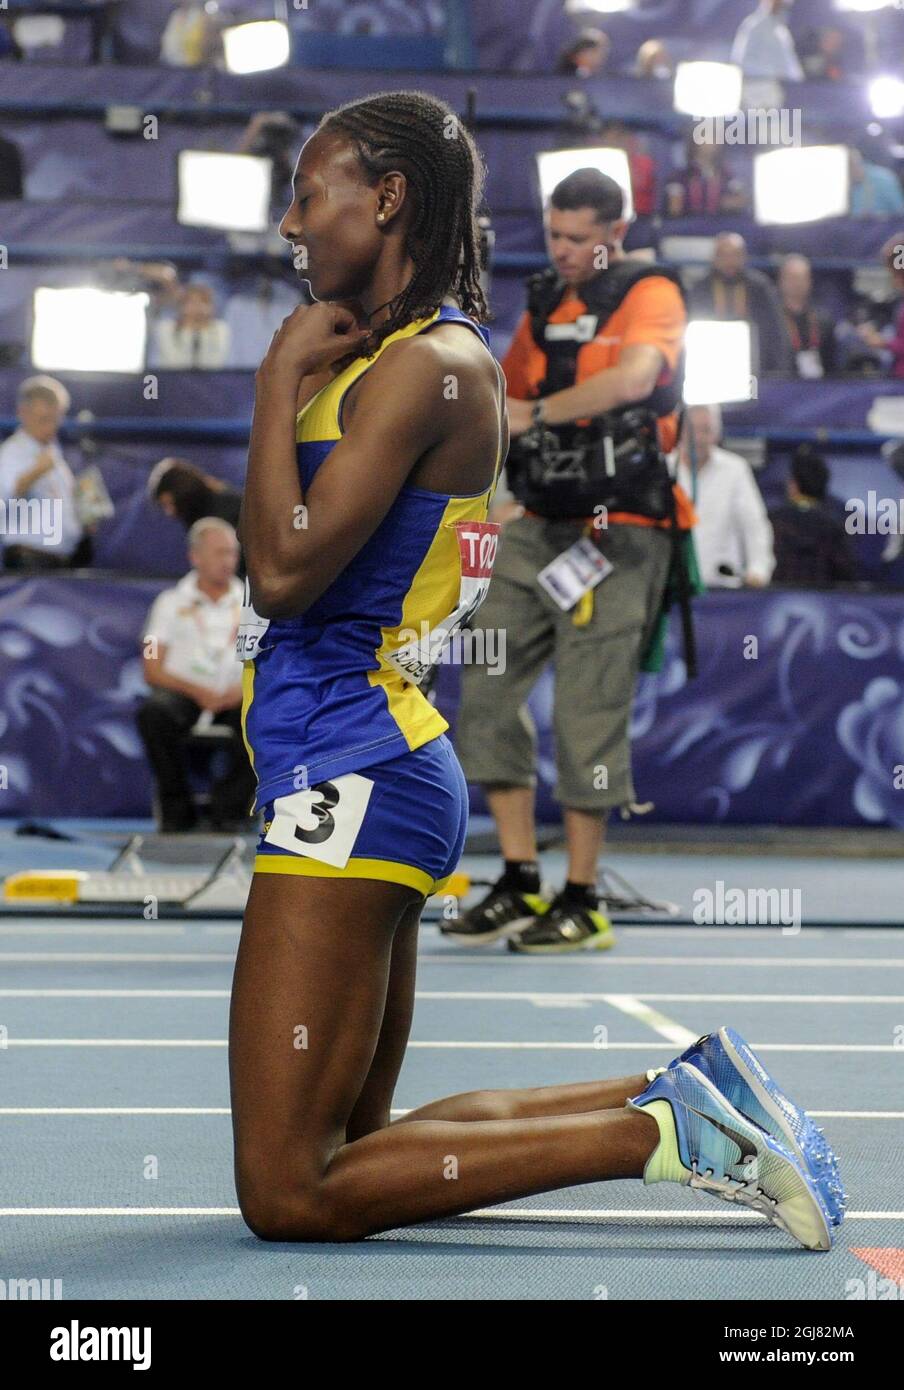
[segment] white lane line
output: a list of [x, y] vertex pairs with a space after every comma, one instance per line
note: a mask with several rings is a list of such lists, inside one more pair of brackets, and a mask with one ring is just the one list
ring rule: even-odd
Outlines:
[[[543, 957], [544, 963], [554, 968], [571, 967], [586, 971], [595, 967], [609, 971], [614, 967], [627, 966], [631, 967], [678, 966], [697, 968], [701, 966], [723, 966], [753, 968], [832, 968], [848, 970], [852, 968], [886, 969], [893, 968], [904, 969], [904, 955], [896, 957], [811, 957], [802, 952], [796, 956], [699, 956], [691, 954], [680, 956], [656, 956], [650, 955], [628, 956], [606, 951], [604, 960], [599, 953], [582, 952], [566, 956]], [[418, 964], [426, 966], [441, 964], [462, 967], [501, 965], [511, 969], [516, 963], [536, 969], [536, 961], [509, 953], [477, 956], [473, 954], [431, 953], [420, 952]]]
[[[135, 1116], [231, 1116], [231, 1108], [227, 1107], [0, 1107], [0, 1115], [9, 1117], [102, 1116], [130, 1117]], [[871, 1111], [812, 1110], [805, 1112], [812, 1118], [884, 1120], [904, 1120], [904, 1111]], [[411, 1108], [393, 1108], [390, 1113], [395, 1118], [411, 1113]]]
[[882, 940], [887, 941], [891, 939], [895, 940], [899, 939], [902, 933], [901, 927], [897, 925], [882, 929], [872, 930], [865, 928], [851, 928], [842, 930], [841, 935], [846, 938], [858, 938], [862, 940]]
[[0, 1116], [192, 1116], [228, 1116], [232, 1113], [230, 1107], [0, 1107]]
[[[685, 939], [736, 940], [742, 932], [746, 939], [763, 940], [772, 937], [780, 929], [779, 925], [748, 926], [738, 925], [678, 927], [662, 926], [620, 926], [617, 920], [613, 923], [620, 937], [641, 940], [663, 938], [675, 939], [676, 932], [681, 932]], [[800, 934], [810, 940], [827, 937], [834, 928], [825, 929], [807, 926], [804, 922]]]
[[[588, 952], [582, 952], [579, 957], [575, 955], [545, 959], [557, 968], [568, 966], [586, 971], [595, 966], [610, 970], [614, 967], [636, 967], [679, 966], [697, 968], [701, 966], [721, 966], [753, 968], [769, 968], [904, 969], [904, 956], [888, 958], [810, 957], [802, 953], [795, 957], [719, 956], [624, 956], [607, 953], [604, 962]], [[48, 964], [115, 963], [155, 964], [234, 963], [235, 953], [45, 952], [0, 952], [0, 962]], [[421, 953], [418, 962], [425, 966], [440, 964], [462, 967], [501, 965], [511, 969], [518, 963], [536, 969], [536, 961], [519, 960], [510, 953], [483, 956]]]
[[133, 925], [126, 927], [109, 926], [105, 925], [84, 926], [73, 923], [61, 925], [42, 925], [38, 921], [21, 926], [0, 925], [0, 936], [108, 936], [183, 936], [187, 933], [184, 927], [157, 923], [152, 926]]
[[205, 998], [228, 999], [232, 991], [225, 989], [77, 989], [72, 988], [46, 989], [14, 989], [0, 989], [0, 997], [11, 998], [173, 998]]
[[[435, 1218], [422, 1225], [435, 1225], [438, 1220], [489, 1220], [503, 1222], [545, 1221], [566, 1224], [621, 1222], [653, 1222], [672, 1221], [687, 1224], [728, 1222], [747, 1225], [767, 1224], [765, 1218], [753, 1213], [735, 1211], [730, 1209], [709, 1211], [642, 1209], [638, 1210], [513, 1208], [499, 1210], [491, 1208], [477, 1210], [455, 1218]], [[0, 1207], [0, 1217], [193, 1217], [240, 1216], [239, 1207]], [[893, 1212], [855, 1211], [846, 1213], [845, 1221], [904, 1221], [904, 1211]], [[382, 1236], [369, 1239], [386, 1239]]]
[[59, 963], [73, 964], [90, 963], [178, 963], [235, 963], [235, 953], [138, 953], [124, 952], [120, 953], [58, 952], [37, 953], [21, 952], [0, 952], [0, 962], [52, 964]]
[[[654, 1039], [643, 1041], [608, 1041], [604, 1046], [592, 1041], [448, 1040], [426, 1040], [408, 1041], [409, 1049], [452, 1050], [505, 1050], [614, 1052], [619, 1051], [641, 1051], [653, 1048], [674, 1048], [674, 1042], [660, 1042]], [[49, 1047], [78, 1048], [97, 1047], [120, 1048], [226, 1048], [227, 1039], [155, 1038], [30, 1038], [8, 1037], [0, 1051], [15, 1047]], [[904, 1047], [893, 1044], [790, 1043], [755, 1043], [749, 1044], [759, 1052], [848, 1053], [895, 1053], [904, 1058]], [[693, 1042], [696, 1035], [689, 1034]]]
[[662, 1037], [682, 1049], [695, 1042], [699, 1035], [670, 1019], [637, 997], [630, 995], [610, 995], [608, 1000], [609, 1004], [625, 1014], [645, 1024]]
[[[813, 1004], [828, 1005], [904, 1004], [904, 995], [850, 995], [644, 992], [636, 997], [644, 1001], [705, 1003], [724, 1002], [751, 1004]], [[435, 1001], [504, 1001], [527, 1002], [545, 1007], [573, 1007], [576, 1003], [611, 1002], [628, 997], [607, 992], [575, 991], [445, 991], [417, 990], [416, 1000]], [[0, 988], [1, 998], [93, 998], [228, 999], [231, 993], [229, 989], [149, 988], [120, 989], [92, 988]]]
[[[904, 995], [833, 995], [649, 992], [644, 990], [635, 996], [643, 1001], [707, 1003], [711, 1002], [758, 1003], [805, 1003], [858, 1005], [863, 1004], [904, 1004]], [[630, 997], [607, 992], [571, 991], [567, 992], [511, 991], [425, 991], [417, 990], [415, 998], [424, 1000], [501, 1001], [509, 1000], [534, 1002], [540, 1001], [551, 1006], [559, 999], [568, 1003], [572, 1001], [612, 1003], [618, 999]], [[0, 988], [0, 996], [8, 993]], [[38, 996], [43, 991], [34, 991]]]

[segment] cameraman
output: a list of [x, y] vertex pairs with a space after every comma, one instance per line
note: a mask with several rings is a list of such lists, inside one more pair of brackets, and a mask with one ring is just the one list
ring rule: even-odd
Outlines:
[[[674, 486], [663, 454], [675, 446], [686, 308], [675, 272], [624, 256], [623, 194], [615, 181], [591, 168], [568, 175], [552, 192], [546, 235], [554, 268], [529, 281], [529, 304], [503, 363], [509, 391], [508, 412], [513, 442], [507, 465], [508, 483], [521, 507], [504, 526], [489, 593], [472, 626], [506, 632], [506, 660], [498, 674], [481, 665], [464, 666], [456, 745], [467, 778], [483, 785], [499, 836], [506, 869], [483, 901], [444, 930], [455, 940], [484, 943], [508, 935], [510, 950], [551, 952], [612, 945], [609, 920], [599, 910], [595, 888], [608, 811], [635, 801], [630, 766], [629, 725], [636, 675], [661, 612], [679, 537], [694, 517], [687, 500]], [[554, 719], [558, 775], [554, 795], [563, 805], [568, 851], [568, 881], [551, 903], [541, 896], [535, 828], [536, 734], [525, 701], [548, 660], [554, 660], [556, 688]], [[584, 587], [600, 553], [611, 567], [597, 587]], [[539, 573], [556, 561], [556, 569], [545, 585]]]

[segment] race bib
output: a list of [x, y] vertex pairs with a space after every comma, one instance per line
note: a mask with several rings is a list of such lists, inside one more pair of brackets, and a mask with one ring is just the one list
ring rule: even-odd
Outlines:
[[267, 844], [340, 868], [346, 866], [360, 828], [374, 784], [372, 780], [354, 772], [275, 799], [274, 804], [274, 817], [264, 837]]
[[458, 628], [467, 622], [481, 604], [488, 591], [498, 546], [500, 523], [466, 521], [454, 523], [459, 548], [460, 568], [460, 585], [458, 601], [454, 610], [433, 628], [386, 656], [386, 660], [408, 681], [419, 684], [439, 658], [447, 641]]
[[256, 613], [251, 603], [249, 580], [246, 577], [238, 630], [236, 638], [236, 656], [241, 661], [254, 660], [259, 653], [261, 642], [269, 626], [270, 620], [262, 618]]
[[602, 581], [615, 568], [588, 537], [583, 537], [561, 553], [537, 574], [538, 582], [564, 612], [573, 608], [583, 595]]

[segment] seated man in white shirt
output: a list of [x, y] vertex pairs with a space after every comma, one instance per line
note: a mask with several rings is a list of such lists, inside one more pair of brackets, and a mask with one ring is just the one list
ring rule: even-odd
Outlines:
[[227, 769], [211, 789], [211, 823], [218, 830], [241, 828], [248, 815], [255, 782], [241, 732], [242, 666], [234, 652], [244, 585], [236, 577], [239, 549], [235, 528], [218, 517], [203, 517], [187, 533], [192, 570], [173, 588], [162, 592], [152, 605], [144, 631], [144, 676], [152, 691], [140, 708], [136, 719], [155, 779], [160, 828], [168, 833], [194, 829], [198, 818], [187, 779], [185, 740], [200, 719], [232, 728]]
[[683, 429], [677, 473], [679, 483], [693, 497], [689, 435], [692, 428], [696, 444], [697, 462], [695, 506], [699, 519], [694, 531], [694, 539], [703, 580], [709, 587], [761, 587], [769, 583], [775, 565], [772, 530], [763, 499], [749, 464], [741, 457], [717, 446], [722, 436], [721, 413], [717, 406], [696, 406], [689, 408]]
[[79, 519], [76, 503], [77, 484], [57, 439], [59, 427], [70, 405], [70, 396], [63, 384], [48, 375], [29, 377], [20, 384], [17, 397], [19, 428], [0, 445], [0, 528], [5, 568], [34, 571], [85, 566], [91, 563], [91, 541]]

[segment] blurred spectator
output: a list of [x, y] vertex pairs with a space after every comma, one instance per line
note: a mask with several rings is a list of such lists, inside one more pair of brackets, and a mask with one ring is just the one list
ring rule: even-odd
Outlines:
[[686, 168], [669, 182], [666, 192], [666, 210], [668, 216], [711, 216], [744, 209], [747, 201], [746, 193], [740, 181], [734, 177], [726, 161], [725, 146], [710, 142], [697, 142], [691, 132], [686, 141]]
[[596, 28], [589, 28], [582, 31], [560, 54], [556, 68], [558, 74], [575, 76], [581, 78], [592, 78], [600, 74], [608, 59], [611, 49], [611, 41], [604, 31]]
[[896, 174], [886, 167], [865, 161], [861, 152], [853, 147], [850, 151], [850, 217], [863, 218], [893, 215], [904, 211], [904, 194]]
[[757, 9], [742, 21], [735, 37], [731, 52], [731, 61], [741, 67], [746, 77], [794, 81], [803, 81], [804, 75], [790, 31], [784, 21], [785, 0], [762, 0]]
[[109, 279], [111, 288], [136, 291], [145, 290], [151, 295], [152, 313], [163, 307], [178, 304], [181, 288], [176, 267], [170, 262], [159, 261], [140, 262], [124, 257], [119, 257], [102, 264], [100, 273], [105, 282]]
[[[892, 469], [900, 480], [904, 483], [904, 441], [898, 440], [889, 440], [882, 447], [881, 453], [884, 460]], [[884, 563], [892, 563], [898, 559], [904, 549], [904, 533], [899, 529], [892, 532], [888, 537], [881, 558]]]
[[669, 79], [674, 75], [675, 63], [664, 41], [660, 39], [650, 39], [641, 44], [636, 57], [635, 66], [635, 73], [639, 78], [663, 80]]
[[297, 148], [301, 142], [299, 126], [287, 112], [257, 112], [248, 123], [235, 152], [270, 158], [272, 162], [271, 202], [282, 213], [287, 202], [291, 200], [291, 185]]
[[182, 288], [178, 315], [174, 318], [164, 318], [158, 321], [155, 331], [157, 365], [166, 368], [187, 368], [216, 369], [224, 367], [228, 358], [230, 346], [230, 332], [227, 324], [215, 316], [215, 304], [213, 292], [208, 285], [191, 283]]
[[[4, 562], [7, 569], [35, 571], [85, 566], [91, 563], [91, 542], [78, 516], [76, 481], [58, 442], [58, 429], [71, 403], [67, 389], [53, 377], [41, 375], [23, 380], [18, 391], [18, 428], [0, 447], [0, 499], [3, 503], [4, 543]], [[25, 537], [10, 544], [10, 536]]]
[[787, 501], [770, 513], [776, 561], [772, 582], [788, 585], [827, 588], [837, 583], [856, 579], [856, 560], [840, 509], [833, 511], [827, 503], [829, 470], [824, 460], [806, 446], [797, 450], [791, 465], [791, 477], [787, 485]]
[[232, 346], [229, 362], [230, 367], [256, 370], [265, 355], [274, 334], [288, 315], [301, 303], [312, 302], [305, 282], [300, 283], [291, 263], [282, 256], [278, 261], [274, 258], [262, 263], [260, 273], [250, 274], [246, 263], [236, 257], [231, 261], [228, 291], [224, 313], [231, 332]]
[[201, 718], [201, 727], [212, 722], [231, 729], [228, 768], [211, 789], [211, 818], [215, 829], [232, 829], [248, 815], [255, 782], [241, 733], [242, 666], [234, 652], [244, 586], [236, 576], [239, 545], [233, 528], [221, 519], [206, 517], [195, 523], [188, 536], [192, 571], [174, 587], [159, 594], [150, 611], [144, 631], [144, 677], [152, 691], [138, 711], [137, 722], [156, 783], [156, 807], [163, 832], [186, 832], [197, 824], [197, 814], [187, 779], [185, 741]]
[[815, 32], [807, 46], [808, 50], [803, 59], [803, 66], [806, 76], [812, 79], [838, 81], [850, 76], [850, 46], [848, 34], [836, 27], [822, 27]]
[[790, 254], [782, 262], [778, 279], [779, 292], [792, 351], [792, 367], [798, 377], [813, 379], [835, 374], [837, 370], [837, 357], [833, 319], [827, 314], [815, 307], [812, 302], [812, 273], [809, 260], [802, 255]]
[[13, 22], [11, 18], [4, 16], [0, 16], [0, 59], [22, 60], [23, 55], [22, 50], [16, 40], [13, 30]]
[[23, 181], [23, 165], [21, 153], [18, 146], [12, 141], [0, 135], [0, 200], [20, 199], [24, 196]]
[[185, 458], [167, 457], [160, 460], [153, 468], [148, 478], [147, 494], [166, 515], [178, 519], [188, 530], [203, 517], [215, 516], [237, 528], [241, 506], [241, 493], [230, 485], [202, 471]]
[[653, 158], [646, 150], [643, 137], [619, 121], [608, 121], [602, 126], [598, 142], [605, 146], [621, 149], [628, 155], [634, 210], [639, 215], [652, 215], [656, 209], [656, 166]]
[[201, 0], [174, 0], [173, 9], [164, 29], [161, 40], [160, 61], [168, 65], [190, 67], [199, 66], [212, 61], [221, 51], [221, 44], [219, 26], [213, 14]]
[[[718, 447], [721, 436], [721, 413], [718, 406], [694, 406], [687, 410], [678, 461], [677, 480], [693, 499], [699, 520], [694, 530], [694, 539], [703, 580], [710, 587], [766, 586], [769, 582], [774, 565], [771, 529], [762, 497], [749, 465], [742, 457]], [[696, 448], [696, 490], [694, 496], [690, 443], [692, 429]]]
[[689, 295], [691, 317], [727, 321], [743, 320], [751, 324], [755, 371], [789, 373], [791, 369], [791, 349], [776, 288], [765, 275], [746, 266], [747, 250], [744, 238], [739, 234], [725, 232], [715, 239], [712, 271], [692, 288]]
[[856, 335], [866, 348], [877, 354], [878, 364], [895, 378], [904, 379], [904, 229], [886, 242], [880, 254], [890, 274], [895, 295], [898, 300], [892, 321], [882, 332], [872, 323], [861, 324], [856, 329]]

